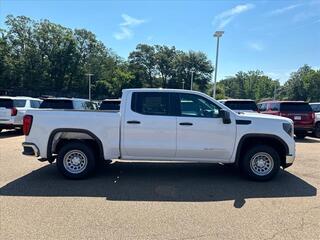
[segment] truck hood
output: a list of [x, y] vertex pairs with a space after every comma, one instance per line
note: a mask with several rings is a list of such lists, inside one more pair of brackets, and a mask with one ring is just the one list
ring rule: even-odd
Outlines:
[[272, 115], [266, 114], [257, 113], [253, 112], [247, 112], [239, 114], [238, 113], [238, 118], [241, 119], [247, 120], [262, 119], [276, 120], [280, 121], [284, 122], [282, 121], [293, 123], [293, 121], [291, 119], [284, 117]]

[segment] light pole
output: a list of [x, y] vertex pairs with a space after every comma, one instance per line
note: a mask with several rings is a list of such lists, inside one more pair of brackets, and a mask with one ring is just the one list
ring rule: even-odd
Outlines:
[[219, 41], [220, 37], [224, 34], [224, 31], [216, 31], [213, 36], [216, 37], [217, 37], [217, 41], [216, 54], [216, 60], [215, 67], [214, 71], [215, 71], [214, 81], [213, 98], [216, 98], [216, 80], [217, 76], [218, 62], [219, 46]]
[[95, 75], [90, 73], [89, 73], [85, 75], [89, 76], [88, 77], [88, 93], [89, 101], [91, 101], [91, 76]]
[[185, 82], [183, 78], [182, 85], [184, 90], [184, 88]]
[[194, 69], [192, 69], [190, 70], [191, 74], [191, 83], [190, 90], [193, 90], [193, 79]]

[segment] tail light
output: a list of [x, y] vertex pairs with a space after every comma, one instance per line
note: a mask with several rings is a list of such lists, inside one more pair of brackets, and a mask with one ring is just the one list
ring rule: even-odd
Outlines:
[[33, 120], [33, 116], [31, 115], [25, 115], [23, 119], [23, 131], [24, 135], [28, 136], [30, 132], [32, 125]]
[[314, 121], [315, 117], [315, 113], [313, 111], [311, 117]]
[[17, 110], [14, 106], [11, 110], [11, 116], [16, 116], [18, 111]]

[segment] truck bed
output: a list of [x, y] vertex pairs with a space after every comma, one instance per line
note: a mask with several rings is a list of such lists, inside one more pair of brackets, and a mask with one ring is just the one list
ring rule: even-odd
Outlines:
[[90, 132], [95, 135], [99, 139], [105, 139], [102, 143], [106, 159], [111, 156], [119, 156], [119, 142], [120, 116], [120, 112], [116, 111], [100, 111], [66, 110], [50, 110], [41, 109], [37, 110], [31, 110], [26, 113], [33, 116], [33, 121], [32, 126], [28, 140], [36, 144], [40, 151], [40, 155], [43, 159], [47, 157], [47, 149], [48, 141], [53, 131], [58, 129], [73, 130], [82, 130], [85, 132]]

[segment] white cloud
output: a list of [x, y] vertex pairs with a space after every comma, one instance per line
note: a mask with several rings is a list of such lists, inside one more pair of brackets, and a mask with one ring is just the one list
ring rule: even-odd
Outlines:
[[114, 39], [115, 38], [118, 40], [128, 39], [132, 38], [133, 34], [132, 30], [128, 29], [130, 28], [125, 27], [121, 27], [121, 31], [119, 32], [114, 33], [113, 37], [114, 35]]
[[125, 26], [129, 27], [132, 26], [136, 26], [146, 22], [146, 20], [142, 19], [137, 19], [130, 16], [126, 14], [123, 14], [121, 15], [124, 21], [124, 22], [121, 23], [120, 26]]
[[248, 43], [249, 48], [250, 48], [256, 51], [263, 51], [264, 49], [265, 48], [263, 44], [258, 42], [252, 42]]
[[286, 7], [276, 9], [268, 13], [271, 15], [279, 15], [294, 9], [298, 7], [302, 6], [302, 4], [297, 4], [293, 5], [290, 5]]
[[233, 8], [232, 8], [221, 13], [216, 16], [215, 17], [212, 23], [214, 25], [216, 25], [218, 29], [222, 29], [232, 21], [236, 16], [253, 8], [254, 8], [254, 5], [252, 4], [245, 4], [241, 5], [238, 5]]
[[119, 24], [120, 26], [120, 31], [113, 34], [114, 38], [118, 40], [129, 39], [133, 37], [134, 33], [132, 29], [132, 27], [134, 27], [146, 22], [146, 20], [144, 19], [138, 19], [130, 16], [126, 14], [122, 14], [121, 17], [123, 18], [123, 22]]

